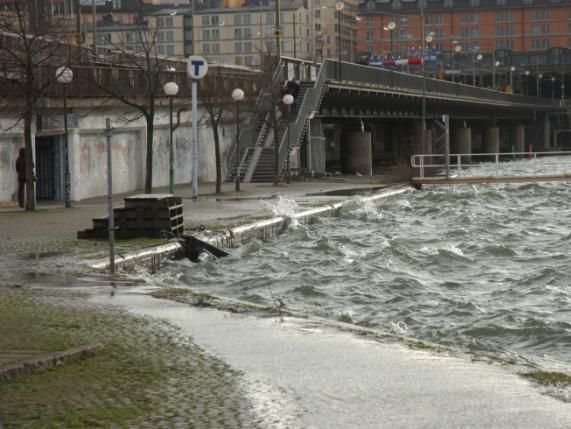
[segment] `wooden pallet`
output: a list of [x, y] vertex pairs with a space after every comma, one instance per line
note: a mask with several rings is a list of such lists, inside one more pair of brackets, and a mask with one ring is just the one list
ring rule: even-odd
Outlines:
[[[167, 234], [180, 235], [183, 231], [183, 206], [181, 198], [168, 194], [142, 194], [125, 198], [125, 207], [114, 209], [114, 224], [116, 238], [130, 238], [142, 236], [158, 237]], [[102, 238], [108, 236], [108, 217], [103, 217], [93, 218], [93, 228], [78, 232], [78, 238]]]

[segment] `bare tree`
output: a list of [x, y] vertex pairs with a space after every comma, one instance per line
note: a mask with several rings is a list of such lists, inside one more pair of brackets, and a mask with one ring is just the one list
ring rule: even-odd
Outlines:
[[146, 122], [146, 156], [144, 193], [151, 193], [153, 184], [153, 157], [154, 123], [158, 98], [163, 97], [163, 84], [165, 83], [166, 75], [175, 70], [175, 63], [159, 53], [159, 46], [157, 42], [158, 31], [144, 23], [138, 23], [137, 28], [137, 44], [135, 50], [123, 43], [113, 44], [114, 50], [119, 54], [114, 56], [120, 62], [113, 66], [132, 70], [136, 76], [136, 94], [131, 90], [125, 87], [121, 81], [112, 79], [102, 82], [97, 79], [96, 72], [93, 76], [94, 81], [97, 86], [111, 97], [118, 100], [138, 112], [138, 117], [144, 117]]
[[248, 75], [226, 71], [222, 68], [215, 67], [211, 67], [206, 77], [200, 81], [200, 85], [198, 93], [201, 104], [205, 110], [214, 136], [216, 172], [216, 193], [221, 193], [222, 170], [222, 166], [220, 142], [220, 127], [227, 118], [233, 104], [231, 96], [232, 90], [238, 87], [245, 91], [246, 99], [240, 103], [247, 103], [248, 99], [257, 94], [253, 94], [253, 90], [255, 81], [248, 72]]
[[[3, 65], [2, 75], [3, 83], [0, 87], [0, 95], [6, 104], [12, 111], [15, 106], [19, 116], [19, 121], [23, 121], [26, 156], [26, 182], [33, 185], [35, 178], [35, 168], [33, 157], [32, 124], [41, 101], [52, 89], [56, 81], [55, 70], [60, 65], [69, 64], [71, 46], [60, 43], [65, 39], [59, 36], [57, 30], [61, 28], [59, 20], [51, 15], [51, 10], [44, 13], [28, 8], [28, 2], [14, 0], [0, 15], [0, 60]], [[26, 210], [35, 210], [35, 186], [26, 186]]]

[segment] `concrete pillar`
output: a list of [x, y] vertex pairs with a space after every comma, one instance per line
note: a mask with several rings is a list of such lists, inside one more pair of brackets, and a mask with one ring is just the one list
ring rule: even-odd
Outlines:
[[343, 172], [349, 174], [359, 174], [368, 176], [372, 175], [372, 157], [371, 132], [344, 132], [342, 135], [342, 162]]
[[454, 141], [453, 139], [454, 153], [461, 154], [472, 154], [472, 145], [471, 128], [457, 128], [453, 132]]
[[500, 128], [495, 126], [485, 128], [484, 143], [484, 153], [498, 153], [500, 150]]
[[512, 128], [512, 144], [514, 148], [515, 152], [525, 152], [525, 129], [523, 125], [514, 125]]
[[544, 117], [544, 147], [546, 148], [550, 148], [551, 146], [551, 127], [550, 118], [548, 114], [547, 113]]

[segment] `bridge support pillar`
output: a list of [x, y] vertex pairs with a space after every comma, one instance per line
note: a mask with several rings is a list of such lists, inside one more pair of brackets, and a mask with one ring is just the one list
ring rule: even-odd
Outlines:
[[485, 129], [484, 144], [484, 153], [500, 153], [500, 130], [498, 126], [493, 126]]
[[550, 117], [547, 113], [544, 117], [544, 147], [547, 148], [551, 148], [551, 126]]
[[344, 132], [342, 135], [342, 141], [341, 145], [342, 153], [342, 164], [344, 173], [351, 174], [359, 174], [368, 176], [372, 175], [372, 154], [371, 133], [367, 132]]
[[[454, 152], [458, 154], [466, 154], [470, 155], [472, 152], [472, 141], [471, 128], [456, 128], [453, 132], [454, 140], [453, 142], [454, 146]], [[466, 161], [463, 158], [462, 161]]]
[[512, 131], [512, 144], [514, 148], [515, 152], [525, 152], [525, 127], [518, 124], [513, 126]]

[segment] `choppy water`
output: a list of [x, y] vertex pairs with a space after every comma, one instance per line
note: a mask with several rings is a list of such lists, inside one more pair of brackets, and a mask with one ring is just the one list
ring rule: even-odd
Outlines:
[[281, 301], [289, 308], [376, 327], [413, 337], [466, 350], [479, 351], [524, 362], [530, 360], [545, 368], [569, 372], [571, 366], [571, 192], [568, 184], [545, 184], [436, 188], [409, 193], [395, 200], [359, 207], [336, 218], [323, 218], [312, 224], [292, 227], [281, 237], [266, 243], [257, 241], [237, 250], [228, 258], [196, 265], [183, 261], [172, 263], [161, 276], [174, 277], [200, 291], [271, 305]]

